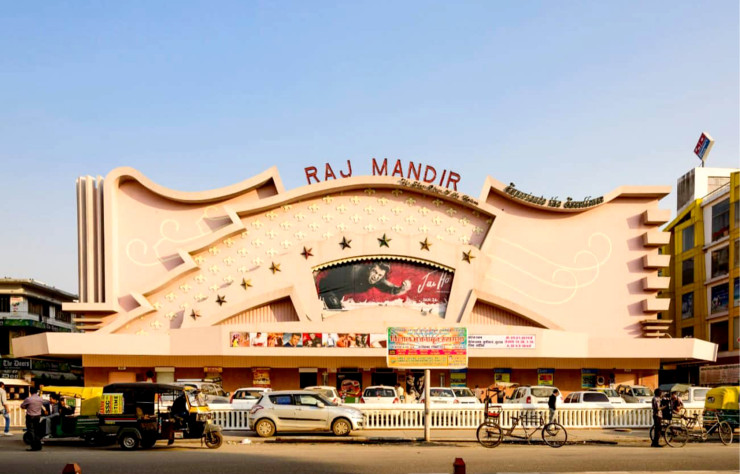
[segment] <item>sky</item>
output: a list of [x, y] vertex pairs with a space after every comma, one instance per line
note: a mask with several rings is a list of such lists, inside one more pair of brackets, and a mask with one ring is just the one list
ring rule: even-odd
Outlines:
[[[703, 130], [716, 140], [706, 166], [740, 168], [740, 17], [737, 1], [505, 1], [157, 1], [0, 1], [0, 163], [4, 175], [0, 211], [0, 277], [32, 278], [77, 294], [76, 178], [83, 175], [104, 176], [120, 165], [133, 167], [158, 184], [184, 192], [224, 188], [276, 165], [287, 190], [306, 185], [305, 168], [329, 163], [338, 169], [351, 159], [354, 175], [370, 174], [371, 158], [419, 162], [460, 173], [460, 190], [478, 198], [487, 175], [537, 195], [580, 198], [603, 195], [623, 185], [676, 185], [677, 178], [701, 163], [692, 151]], [[675, 211], [674, 192], [660, 206]]]

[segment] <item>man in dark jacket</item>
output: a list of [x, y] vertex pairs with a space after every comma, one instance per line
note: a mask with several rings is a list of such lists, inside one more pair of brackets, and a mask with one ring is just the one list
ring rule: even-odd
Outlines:
[[557, 400], [558, 398], [559, 392], [556, 388], [548, 398], [549, 418], [549, 423], [553, 423], [556, 419]]
[[653, 430], [653, 435], [651, 447], [662, 447], [659, 442], [660, 438], [662, 435], [662, 422], [663, 418], [662, 403], [662, 392], [660, 389], [656, 389], [651, 403], [654, 429]]
[[40, 451], [42, 448], [41, 437], [42, 437], [40, 424], [41, 416], [48, 413], [43, 399], [38, 394], [38, 389], [35, 387], [31, 387], [29, 393], [31, 394], [21, 403], [21, 408], [26, 410], [26, 427], [31, 436], [31, 441], [29, 451]]

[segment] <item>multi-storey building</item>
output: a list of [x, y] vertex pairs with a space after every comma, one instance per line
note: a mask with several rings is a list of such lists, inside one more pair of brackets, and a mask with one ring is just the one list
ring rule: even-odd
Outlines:
[[9, 379], [25, 379], [40, 382], [78, 381], [82, 371], [70, 369], [75, 365], [79, 366], [79, 357], [61, 360], [34, 360], [15, 357], [13, 340], [20, 337], [46, 332], [77, 332], [70, 313], [62, 309], [63, 304], [76, 301], [77, 296], [33, 279], [0, 278], [0, 378]]
[[740, 241], [738, 199], [740, 183], [740, 172], [736, 169], [696, 168], [678, 179], [677, 215], [665, 230], [671, 233], [670, 244], [662, 250], [672, 256], [670, 271], [671, 276], [669, 292], [672, 302], [669, 311], [662, 314], [663, 319], [672, 320], [672, 333], [674, 337], [704, 339], [717, 344], [717, 361], [711, 364], [691, 363], [668, 364], [667, 369], [676, 369], [672, 377], [679, 381], [711, 384], [738, 383], [738, 357], [740, 346], [739, 321], [740, 292], [739, 245]]

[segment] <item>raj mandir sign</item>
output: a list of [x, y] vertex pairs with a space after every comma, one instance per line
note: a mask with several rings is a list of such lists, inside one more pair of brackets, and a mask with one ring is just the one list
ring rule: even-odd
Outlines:
[[[411, 161], [405, 166], [403, 162], [397, 159], [394, 163], [385, 158], [380, 162], [372, 157], [371, 170], [373, 176], [388, 176], [411, 179], [443, 187], [457, 191], [457, 185], [460, 181], [460, 175], [452, 170], [442, 169], [440, 173], [435, 167]], [[346, 160], [346, 169], [337, 167], [338, 175], [329, 163], [324, 164], [322, 177], [319, 170], [315, 165], [304, 168], [308, 185], [322, 180], [326, 181], [330, 179], [347, 178], [352, 177], [353, 171], [351, 160]]]

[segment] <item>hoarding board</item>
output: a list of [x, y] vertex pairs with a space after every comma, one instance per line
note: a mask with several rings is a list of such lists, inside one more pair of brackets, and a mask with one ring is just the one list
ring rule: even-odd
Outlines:
[[444, 369], [467, 368], [467, 328], [422, 328], [388, 327], [387, 362], [389, 368], [428, 369]]
[[695, 147], [694, 152], [702, 161], [705, 161], [712, 146], [715, 140], [705, 132], [703, 132]]

